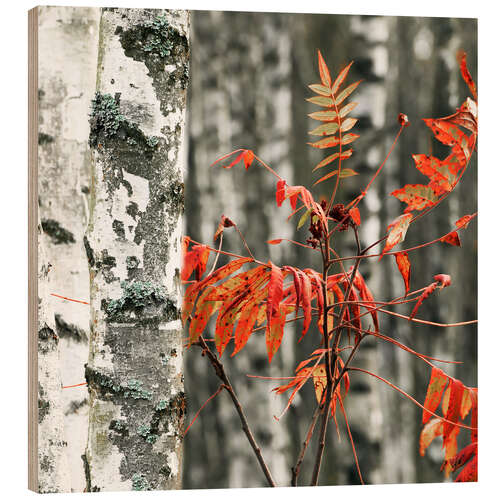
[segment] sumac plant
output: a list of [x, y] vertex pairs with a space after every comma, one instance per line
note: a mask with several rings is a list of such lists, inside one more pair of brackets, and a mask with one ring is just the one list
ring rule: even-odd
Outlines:
[[[358, 233], [362, 221], [360, 204], [383, 168], [399, 137], [410, 124], [405, 114], [398, 115], [399, 131], [386, 157], [368, 183], [356, 198], [346, 203], [339, 202], [336, 197], [341, 179], [357, 174], [345, 165], [351, 156], [353, 144], [360, 136], [354, 132], [357, 120], [350, 116], [357, 103], [348, 101], [360, 82], [346, 83], [352, 63], [347, 66], [333, 80], [322, 56], [318, 50], [320, 82], [309, 86], [316, 95], [307, 100], [321, 108], [309, 115], [318, 125], [309, 133], [317, 138], [310, 146], [330, 152], [313, 170], [323, 173], [316, 184], [334, 177], [335, 184], [329, 200], [317, 201], [307, 187], [291, 185], [252, 151], [245, 149], [236, 150], [215, 161], [213, 165], [230, 169], [241, 164], [247, 169], [262, 167], [276, 178], [276, 206], [283, 209], [289, 204], [292, 216], [297, 217], [299, 227], [309, 223], [309, 236], [305, 242], [291, 241], [308, 248], [318, 256], [318, 269], [303, 269], [280, 263], [258, 261], [236, 225], [229, 217], [222, 216], [214, 238], [218, 245], [210, 246], [184, 237], [182, 279], [187, 286], [183, 301], [182, 319], [189, 331], [187, 347], [199, 346], [221, 382], [217, 391], [207, 401], [226, 390], [231, 397], [245, 433], [269, 485], [276, 484], [250, 428], [241, 404], [224, 368], [223, 355], [229, 347], [233, 356], [241, 351], [255, 332], [264, 333], [269, 364], [280, 347], [286, 323], [298, 321], [303, 325], [297, 342], [310, 332], [313, 322], [318, 326], [317, 349], [305, 353], [289, 382], [275, 388], [276, 393], [288, 395], [285, 412], [298, 392], [306, 386], [314, 388], [317, 404], [299, 455], [292, 468], [291, 485], [297, 486], [302, 463], [309, 448], [313, 465], [310, 485], [317, 485], [324, 452], [327, 427], [340, 414], [345, 420], [360, 480], [363, 481], [349, 427], [344, 403], [349, 396], [350, 376], [354, 371], [376, 378], [400, 393], [423, 410], [420, 449], [422, 456], [433, 439], [441, 435], [445, 452], [443, 467], [447, 475], [456, 472], [455, 481], [477, 481], [477, 390], [448, 375], [434, 365], [432, 361], [444, 361], [418, 352], [382, 333], [379, 326], [379, 314], [391, 314], [410, 322], [448, 327], [475, 323], [476, 319], [454, 324], [439, 324], [415, 317], [423, 300], [437, 300], [435, 292], [451, 285], [451, 277], [445, 273], [429, 277], [428, 287], [411, 291], [411, 254], [419, 249], [440, 242], [460, 246], [459, 232], [465, 229], [477, 213], [462, 216], [446, 235], [415, 247], [393, 251], [394, 247], [403, 242], [410, 226], [433, 210], [453, 191], [466, 170], [477, 144], [477, 98], [476, 87], [467, 68], [465, 53], [458, 56], [462, 76], [472, 95], [450, 116], [424, 120], [437, 141], [449, 147], [449, 154], [443, 159], [423, 154], [413, 154], [414, 165], [428, 180], [427, 184], [407, 185], [390, 193], [405, 205], [403, 213], [392, 222], [380, 239], [363, 248]], [[425, 401], [421, 403], [389, 381], [376, 374], [353, 365], [363, 342], [368, 337], [391, 343], [417, 357], [429, 366], [431, 372]], [[363, 278], [362, 269], [365, 259], [379, 259], [393, 257], [405, 283], [405, 295], [388, 301], [380, 301], [375, 298]], [[350, 232], [357, 248], [356, 255], [341, 257], [333, 248], [333, 241], [339, 232]], [[244, 250], [244, 256], [222, 250], [223, 233], [228, 227], [239, 232]], [[457, 450], [457, 435], [462, 431], [470, 435], [470, 443], [463, 450]], [[408, 304], [409, 312], [407, 316], [389, 310], [395, 304]], [[231, 258], [227, 264], [218, 267], [218, 257], [222, 254]], [[316, 447], [311, 444], [315, 428], [319, 428]], [[381, 252], [369, 252], [381, 243]], [[267, 243], [280, 244], [283, 240], [277, 239]]]

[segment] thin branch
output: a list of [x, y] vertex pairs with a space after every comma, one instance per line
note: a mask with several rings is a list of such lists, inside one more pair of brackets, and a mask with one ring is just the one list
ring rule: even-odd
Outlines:
[[202, 347], [202, 354], [207, 356], [214, 369], [216, 374], [223, 383], [223, 388], [229, 393], [240, 419], [242, 425], [242, 429], [246, 436], [251, 446], [269, 485], [269, 486], [274, 487], [276, 486], [268, 467], [264, 460], [260, 449], [255, 440], [250, 428], [242, 407], [230, 382], [225, 372], [223, 365], [213, 352], [209, 348], [204, 339], [201, 336], [196, 344]]
[[339, 401], [343, 415], [345, 420], [346, 426], [351, 444], [356, 465], [359, 478], [362, 485], [366, 484], [364, 483], [360, 468], [356, 451], [353, 438], [351, 432], [346, 412], [341, 398], [339, 398]]
[[292, 467], [292, 471], [291, 486], [296, 487], [301, 466], [308, 446], [313, 434], [318, 418], [321, 413], [322, 408], [320, 404], [318, 404], [312, 417], [311, 421], [306, 437], [303, 442], [302, 447], [295, 465]]
[[197, 419], [199, 415], [203, 409], [208, 403], [210, 401], [214, 398], [225, 388], [224, 384], [221, 384], [214, 394], [212, 394], [204, 403], [197, 412], [193, 418], [191, 422], [184, 432], [184, 437]]

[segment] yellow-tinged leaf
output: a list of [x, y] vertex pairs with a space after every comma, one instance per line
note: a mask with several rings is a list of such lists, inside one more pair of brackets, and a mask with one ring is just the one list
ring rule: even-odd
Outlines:
[[344, 69], [343, 68], [335, 80], [332, 86], [332, 93], [335, 94], [344, 81], [353, 63], [354, 62], [350, 62]]
[[340, 109], [339, 114], [340, 118], [342, 118], [344, 117], [357, 106], [358, 103], [356, 102], [353, 102], [349, 103]]
[[398, 217], [387, 227], [387, 231], [389, 232], [384, 249], [380, 258], [382, 258], [383, 254], [392, 249], [396, 245], [404, 240], [407, 230], [412, 219], [412, 213], [407, 213], [409, 214], [404, 214]]
[[358, 119], [354, 118], [347, 118], [342, 122], [341, 127], [341, 132], [345, 132], [349, 130], [357, 123]]
[[437, 436], [442, 435], [443, 431], [443, 421], [439, 418], [434, 418], [426, 423], [420, 434], [420, 445], [419, 447], [420, 455], [424, 456], [426, 450], [431, 443]]
[[331, 85], [331, 77], [327, 66], [324, 60], [320, 51], [318, 49], [318, 63], [320, 76], [322, 83], [326, 86], [330, 87]]
[[331, 97], [316, 96], [306, 99], [306, 101], [307, 101], [320, 106], [325, 107], [330, 107], [334, 105], [333, 100]]
[[[325, 166], [339, 158], [340, 154], [341, 153], [337, 152], [325, 158], [319, 163], [315, 167], [313, 170], [314, 171]], [[352, 149], [348, 149], [350, 150], [343, 151], [342, 154], [342, 160], [349, 158], [352, 154]]]
[[331, 92], [329, 88], [323, 85], [316, 84], [312, 84], [308, 86], [311, 90], [323, 96], [331, 96]]
[[[313, 119], [320, 121], [332, 121], [337, 119], [337, 112], [333, 110], [330, 110], [326, 111], [319, 111], [311, 113], [307, 115]], [[344, 109], [343, 107], [341, 111]]]
[[297, 228], [298, 229], [300, 229], [305, 223], [309, 217], [312, 211], [312, 209], [308, 209], [301, 217], [298, 223]]
[[340, 142], [339, 138], [336, 136], [330, 136], [313, 143], [307, 143], [313, 147], [321, 149], [337, 146]]
[[323, 124], [319, 126], [313, 130], [308, 133], [311, 135], [320, 135], [318, 136], [332, 135], [336, 133], [338, 129], [338, 123], [334, 122], [328, 122], [330, 123]]
[[335, 100], [335, 102], [337, 106], [341, 104], [357, 87], [361, 82], [361, 79], [345, 88], [341, 93], [339, 93]]
[[[351, 169], [341, 169], [340, 176], [341, 180], [343, 178], [353, 177], [352, 176], [358, 175], [358, 173]], [[314, 185], [315, 185], [334, 176], [338, 174], [338, 170], [335, 170], [327, 174], [314, 183]]]
[[354, 134], [350, 133], [342, 136], [342, 138], [341, 142], [343, 145], [348, 144], [354, 142], [357, 138], [361, 137], [357, 134]]

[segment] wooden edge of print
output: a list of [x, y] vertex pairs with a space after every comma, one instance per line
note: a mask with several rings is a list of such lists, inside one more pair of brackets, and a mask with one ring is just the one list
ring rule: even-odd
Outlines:
[[38, 191], [38, 6], [28, 11], [28, 77], [29, 81], [28, 90], [28, 244], [28, 298], [29, 302], [28, 307], [28, 488], [33, 491], [38, 492], [38, 393], [37, 389], [38, 381], [37, 317], [38, 285], [37, 271], [38, 265], [38, 239], [37, 235]]

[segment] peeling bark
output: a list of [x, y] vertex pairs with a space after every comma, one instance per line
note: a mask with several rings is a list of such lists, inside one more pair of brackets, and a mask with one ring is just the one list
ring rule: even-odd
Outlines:
[[86, 373], [90, 394], [90, 417], [88, 441], [85, 459], [88, 491], [172, 489], [181, 487], [181, 452], [185, 406], [182, 366], [182, 331], [179, 315], [180, 302], [181, 220], [183, 204], [182, 154], [186, 100], [185, 91], [188, 78], [188, 15], [186, 11], [102, 8], [98, 58], [97, 92], [92, 103], [89, 142], [93, 149], [90, 218], [85, 245], [91, 275], [90, 287], [91, 317], [90, 350]]
[[45, 239], [40, 219], [38, 225], [38, 492], [46, 493], [70, 492], [70, 473], [66, 453], [67, 444], [64, 438], [63, 427], [62, 390], [61, 378], [59, 368], [59, 338], [56, 333], [54, 316], [49, 297], [50, 286], [49, 279], [51, 266], [47, 259], [44, 249]]

